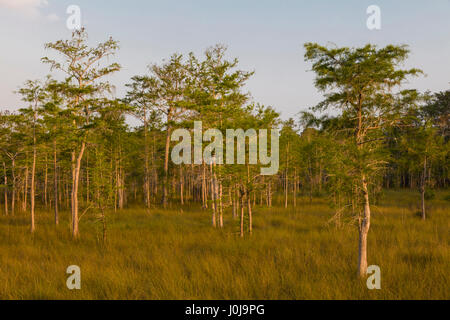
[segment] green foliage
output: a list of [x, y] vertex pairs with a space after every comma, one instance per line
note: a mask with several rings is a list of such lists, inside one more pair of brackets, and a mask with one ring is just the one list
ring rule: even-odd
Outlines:
[[312, 71], [316, 73], [315, 83], [316, 87], [325, 94], [326, 99], [316, 106], [312, 111], [323, 111], [334, 107], [341, 112], [339, 116], [333, 119], [326, 117], [319, 120], [309, 113], [303, 113], [303, 123], [309, 125], [320, 125], [337, 143], [336, 155], [332, 159], [332, 164], [328, 173], [334, 183], [331, 187], [336, 199], [336, 192], [343, 193], [351, 204], [352, 212], [360, 213], [364, 204], [368, 204], [368, 198], [362, 197], [368, 193], [375, 193], [382, 188], [377, 187], [377, 182], [388, 164], [389, 154], [383, 143], [387, 138], [386, 133], [387, 129], [398, 124], [401, 117], [402, 108], [406, 93], [402, 92], [396, 95], [392, 93], [394, 88], [401, 86], [409, 76], [415, 76], [421, 73], [419, 69], [402, 70], [398, 66], [407, 59], [409, 51], [406, 46], [394, 46], [390, 45], [379, 49], [371, 44], [360, 48], [329, 48], [308, 42], [305, 46], [306, 51], [305, 60], [312, 63]]

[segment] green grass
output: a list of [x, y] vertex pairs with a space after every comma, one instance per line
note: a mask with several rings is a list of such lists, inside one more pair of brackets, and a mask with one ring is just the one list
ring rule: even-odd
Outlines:
[[[51, 213], [37, 212], [37, 233], [30, 235], [27, 214], [0, 218], [0, 299], [449, 299], [449, 228], [450, 202], [445, 200], [448, 194], [439, 193], [436, 199], [430, 202], [430, 220], [422, 221], [416, 216], [418, 195], [413, 192], [388, 192], [380, 205], [373, 207], [372, 227], [369, 236], [369, 265], [373, 264], [381, 266], [381, 290], [368, 290], [365, 283], [356, 279], [357, 245], [358, 234], [355, 226], [346, 226], [340, 229], [326, 223], [333, 213], [323, 200], [316, 199], [310, 206], [308, 199], [300, 199], [296, 210], [279, 208], [269, 209], [256, 208], [254, 215], [254, 235], [243, 240], [237, 236], [238, 222], [233, 220], [228, 212], [224, 230], [214, 230], [210, 225], [210, 213], [192, 207], [167, 211], [157, 210], [147, 214], [143, 209], [130, 209], [123, 212], [109, 214], [107, 245], [102, 244], [101, 225], [92, 212], [81, 220], [81, 240], [73, 241], [70, 236], [68, 212], [63, 213], [61, 225], [57, 228], [53, 225]], [[66, 288], [66, 268], [70, 265], [80, 265], [82, 274], [82, 290], [72, 292]]]

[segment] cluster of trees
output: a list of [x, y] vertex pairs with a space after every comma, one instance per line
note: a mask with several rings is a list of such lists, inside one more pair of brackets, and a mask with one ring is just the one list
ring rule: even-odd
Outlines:
[[[389, 46], [379, 49], [371, 45], [360, 48], [329, 48], [310, 43], [305, 45], [307, 61], [311, 62], [316, 75], [315, 86], [325, 94], [325, 100], [309, 112], [302, 112], [297, 120], [283, 121], [273, 108], [251, 103], [248, 93], [244, 92], [245, 83], [254, 73], [239, 70], [237, 59], [227, 60], [225, 47], [220, 45], [207, 49], [203, 57], [175, 54], [161, 64], [150, 65], [146, 73], [129, 80], [126, 97], [117, 98], [106, 78], [121, 69], [119, 64], [110, 62], [119, 46], [112, 38], [94, 47], [89, 47], [86, 30], [73, 32], [72, 39], [46, 44], [47, 48], [58, 55], [41, 59], [56, 74], [41, 81], [29, 81], [18, 91], [27, 107], [16, 112], [3, 111], [0, 115], [0, 161], [3, 171], [1, 204], [5, 215], [12, 216], [18, 212], [29, 212], [31, 233], [35, 231], [35, 206], [54, 211], [55, 224], [59, 223], [60, 210], [71, 210], [72, 235], [79, 238], [79, 219], [91, 210], [100, 214], [106, 241], [106, 222], [107, 212], [120, 210], [131, 205], [142, 205], [148, 210], [197, 203], [211, 214], [213, 227], [223, 228], [225, 211], [239, 222], [239, 235], [252, 234], [252, 211], [256, 205], [272, 207], [277, 199], [274, 194], [282, 194], [282, 205], [296, 207], [299, 194], [309, 196], [311, 202], [316, 195], [328, 196], [336, 211], [335, 222], [340, 224], [342, 217], [349, 216], [357, 223], [360, 236], [359, 274], [365, 275], [367, 267], [367, 236], [370, 226], [370, 204], [383, 188], [417, 187], [422, 197], [422, 215], [425, 220], [427, 188], [448, 187], [448, 168], [450, 91], [434, 94], [400, 89], [409, 76], [417, 76], [422, 72], [416, 69], [402, 70], [399, 66], [408, 57], [408, 48], [401, 46]], [[235, 165], [209, 162], [176, 165], [171, 161], [172, 133], [178, 128], [194, 129], [194, 121], [202, 121], [203, 130], [214, 128], [225, 132], [227, 128], [258, 129], [280, 129], [280, 170], [275, 176], [260, 175], [261, 164], [249, 164], [249, 143], [247, 139], [246, 164]], [[141, 126], [131, 127], [126, 120], [131, 116], [139, 120]], [[323, 113], [330, 108], [338, 111], [334, 117]]]

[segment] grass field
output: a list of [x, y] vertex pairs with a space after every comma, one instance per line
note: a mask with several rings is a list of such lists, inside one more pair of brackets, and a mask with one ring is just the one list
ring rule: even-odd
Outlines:
[[[356, 279], [358, 234], [355, 226], [346, 226], [339, 229], [326, 223], [333, 213], [323, 200], [315, 199], [311, 205], [307, 199], [299, 199], [297, 210], [280, 208], [266, 209], [256, 208], [254, 215], [254, 235], [243, 240], [237, 236], [238, 224], [227, 213], [224, 230], [214, 230], [210, 225], [210, 213], [194, 208], [173, 209], [168, 211], [156, 210], [149, 214], [141, 209], [129, 209], [123, 212], [109, 214], [107, 245], [102, 244], [101, 225], [92, 212], [81, 219], [81, 240], [72, 241], [69, 230], [69, 213], [65, 212], [59, 228], [53, 225], [51, 213], [37, 212], [37, 233], [30, 235], [27, 214], [0, 218], [0, 299], [450, 299], [450, 286], [448, 272], [450, 267], [449, 234], [450, 203], [446, 192], [437, 193], [437, 198], [429, 203], [430, 219], [424, 222], [415, 215], [419, 198], [416, 192], [400, 191], [388, 193], [379, 206], [374, 206], [372, 226], [369, 236], [369, 264], [381, 266], [381, 290], [368, 290], [365, 283]], [[69, 291], [66, 286], [66, 268], [70, 265], [81, 266], [82, 290]]]

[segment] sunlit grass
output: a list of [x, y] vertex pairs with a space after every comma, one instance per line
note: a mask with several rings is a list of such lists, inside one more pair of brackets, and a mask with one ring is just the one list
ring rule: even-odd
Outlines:
[[[357, 244], [357, 231], [355, 226], [344, 225], [341, 229], [327, 223], [333, 212], [323, 200], [315, 199], [311, 205], [306, 197], [299, 200], [297, 208], [256, 208], [254, 214], [254, 235], [243, 239], [238, 238], [238, 223], [227, 212], [224, 231], [210, 227], [210, 212], [187, 206], [182, 209], [154, 210], [149, 214], [141, 209], [129, 209], [123, 212], [108, 214], [108, 243], [102, 243], [102, 229], [93, 212], [81, 220], [81, 239], [75, 242], [71, 238], [69, 228], [69, 213], [63, 213], [60, 227], [54, 227], [51, 213], [37, 212], [37, 233], [30, 235], [27, 214], [0, 218], [0, 298], [5, 299], [448, 299], [450, 286], [448, 272], [450, 266], [449, 243], [449, 226], [450, 204], [441, 193], [430, 204], [430, 220], [422, 221], [414, 214], [417, 210], [417, 192], [389, 192], [383, 201], [373, 208], [372, 228], [369, 234], [369, 264], [380, 265], [382, 273], [382, 290], [369, 291], [364, 282], [356, 280]], [[72, 292], [66, 288], [66, 268], [70, 265], [79, 265], [82, 272], [82, 290]]]

